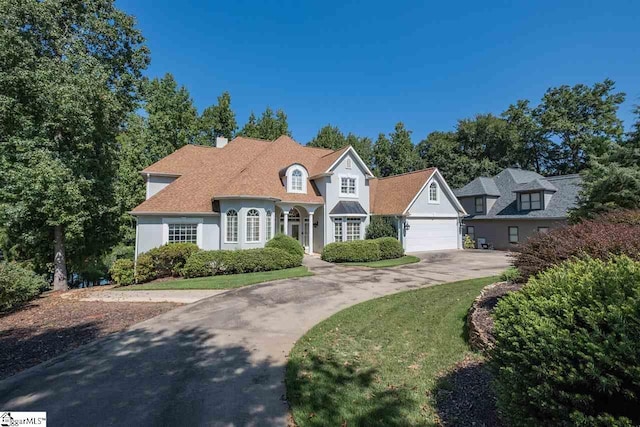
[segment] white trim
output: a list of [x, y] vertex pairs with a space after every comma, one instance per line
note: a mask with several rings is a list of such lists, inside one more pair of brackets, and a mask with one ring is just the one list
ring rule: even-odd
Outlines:
[[202, 248], [203, 240], [203, 226], [204, 218], [175, 217], [169, 218], [162, 218], [163, 232], [162, 239], [163, 245], [168, 244], [169, 228], [169, 224], [197, 224], [196, 235], [196, 243], [199, 248]]
[[[426, 188], [427, 192], [427, 200], [428, 204], [440, 204], [440, 192], [441, 194], [440, 186], [437, 180], [431, 179], [431, 181]], [[431, 200], [431, 186], [434, 185], [435, 183], [436, 189], [436, 196], [435, 200]]]
[[146, 197], [144, 198], [149, 199], [150, 197], [150, 182], [149, 177], [150, 179], [150, 175], [148, 172], [146, 175]]
[[141, 171], [140, 174], [147, 177], [151, 176], [166, 177], [175, 177], [177, 178], [183, 175], [179, 174], [171, 173], [153, 172], [149, 172]]
[[[359, 176], [352, 174], [339, 174], [339, 198], [359, 198]], [[342, 193], [342, 179], [354, 179], [354, 189], [355, 193]]]
[[352, 152], [370, 177], [374, 177], [373, 173], [370, 171], [366, 164], [361, 158], [352, 146], [348, 146], [348, 147], [339, 158], [335, 161], [333, 163], [324, 173], [330, 173], [335, 167], [344, 158], [347, 153]]
[[203, 216], [218, 216], [221, 214], [217, 212], [139, 212], [129, 211], [128, 214], [135, 216], [188, 216], [192, 215]]
[[345, 216], [354, 217], [366, 217], [370, 215], [366, 214], [346, 214], [340, 213], [342, 214], [329, 214], [329, 217], [347, 217]]
[[408, 211], [428, 185], [433, 179], [433, 178], [437, 176], [452, 200], [454, 205], [460, 213], [459, 217], [460, 216], [466, 216], [467, 213], [455, 195], [442, 176], [437, 168], [436, 168], [432, 174], [427, 180], [411, 201], [406, 208], [402, 213], [402, 216], [406, 216]]

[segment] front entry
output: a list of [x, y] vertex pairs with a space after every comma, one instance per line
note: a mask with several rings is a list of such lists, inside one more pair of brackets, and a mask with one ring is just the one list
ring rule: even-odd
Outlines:
[[289, 223], [289, 235], [297, 240], [300, 240], [300, 224], [298, 223], [295, 224]]

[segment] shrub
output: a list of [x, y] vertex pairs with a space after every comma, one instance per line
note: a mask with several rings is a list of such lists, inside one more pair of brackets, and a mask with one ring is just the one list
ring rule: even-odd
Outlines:
[[196, 244], [190, 243], [171, 243], [151, 250], [147, 253], [153, 258], [154, 266], [158, 278], [171, 276], [175, 277], [179, 275], [187, 260], [191, 255], [199, 250]]
[[109, 272], [114, 282], [119, 286], [125, 286], [130, 285], [134, 283], [134, 261], [129, 259], [118, 259], [113, 262]]
[[584, 221], [577, 224], [554, 229], [545, 234], [538, 233], [529, 238], [523, 245], [519, 246], [519, 252], [514, 255], [514, 264], [519, 270], [524, 280], [542, 271], [576, 256], [581, 257], [587, 256], [605, 260], [614, 255], [627, 255], [633, 259], [640, 260], [640, 226], [624, 221], [620, 213], [611, 214], [618, 222], [607, 222], [609, 217], [605, 215], [595, 220]]
[[638, 425], [640, 421], [640, 368], [640, 264], [625, 256], [618, 256], [606, 261], [589, 258], [573, 260], [548, 270], [531, 279], [522, 290], [505, 296], [497, 305], [494, 317], [496, 345], [492, 353], [492, 366], [496, 374], [496, 386], [499, 408], [502, 414], [513, 421], [513, 425]]
[[500, 276], [500, 280], [503, 281], [511, 283], [518, 282], [520, 278], [520, 274], [519, 270], [515, 267], [511, 266], [506, 269]]
[[380, 252], [380, 259], [390, 259], [399, 258], [404, 255], [404, 250], [400, 242], [396, 238], [392, 237], [383, 237], [375, 240], [378, 243]]
[[393, 219], [388, 217], [378, 216], [373, 216], [371, 220], [366, 229], [365, 236], [366, 239], [376, 239], [384, 237], [397, 237], [397, 231], [393, 223]]
[[325, 246], [322, 253], [321, 258], [326, 261], [331, 262], [364, 262], [380, 260], [381, 255], [379, 243], [375, 240], [355, 240], [357, 241], [331, 243]]
[[224, 251], [219, 250], [215, 251], [205, 251], [194, 253], [187, 261], [182, 271], [185, 277], [198, 277], [222, 274], [235, 274], [253, 272], [276, 270], [300, 266], [302, 262], [302, 256], [298, 254], [292, 254], [283, 249], [270, 247], [272, 248], [266, 248], [243, 250]]
[[288, 236], [284, 234], [278, 234], [270, 240], [265, 244], [265, 248], [277, 248], [282, 249], [292, 254], [302, 257], [304, 256], [304, 249], [300, 242], [292, 237]]
[[464, 237], [464, 240], [463, 245], [464, 249], [475, 249], [476, 247], [476, 243], [467, 233]]
[[40, 293], [48, 288], [48, 284], [43, 278], [32, 271], [21, 266], [13, 262], [0, 262], [0, 311], [6, 311], [17, 307], [29, 301], [39, 295]]
[[139, 255], [135, 267], [135, 281], [138, 283], [142, 283], [150, 281], [158, 278], [158, 276], [155, 268], [155, 264], [152, 256], [147, 253], [142, 253], [144, 254]]
[[109, 271], [116, 260], [123, 259], [129, 259], [133, 261], [135, 257], [135, 247], [120, 244], [113, 247], [110, 253], [106, 254], [103, 258], [103, 262]]

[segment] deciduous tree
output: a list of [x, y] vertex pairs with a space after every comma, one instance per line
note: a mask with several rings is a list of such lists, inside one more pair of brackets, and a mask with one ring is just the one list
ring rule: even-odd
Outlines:
[[237, 128], [235, 114], [231, 108], [231, 98], [229, 92], [225, 92], [218, 97], [218, 104], [205, 108], [198, 120], [198, 134], [196, 138], [196, 143], [202, 145], [215, 146], [217, 137], [224, 137], [228, 139], [232, 138]]

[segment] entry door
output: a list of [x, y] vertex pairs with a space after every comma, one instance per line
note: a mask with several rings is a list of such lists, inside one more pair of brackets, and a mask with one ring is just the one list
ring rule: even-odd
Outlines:
[[290, 227], [291, 227], [291, 231], [290, 235], [297, 240], [300, 240], [300, 225], [298, 224], [291, 224]]

